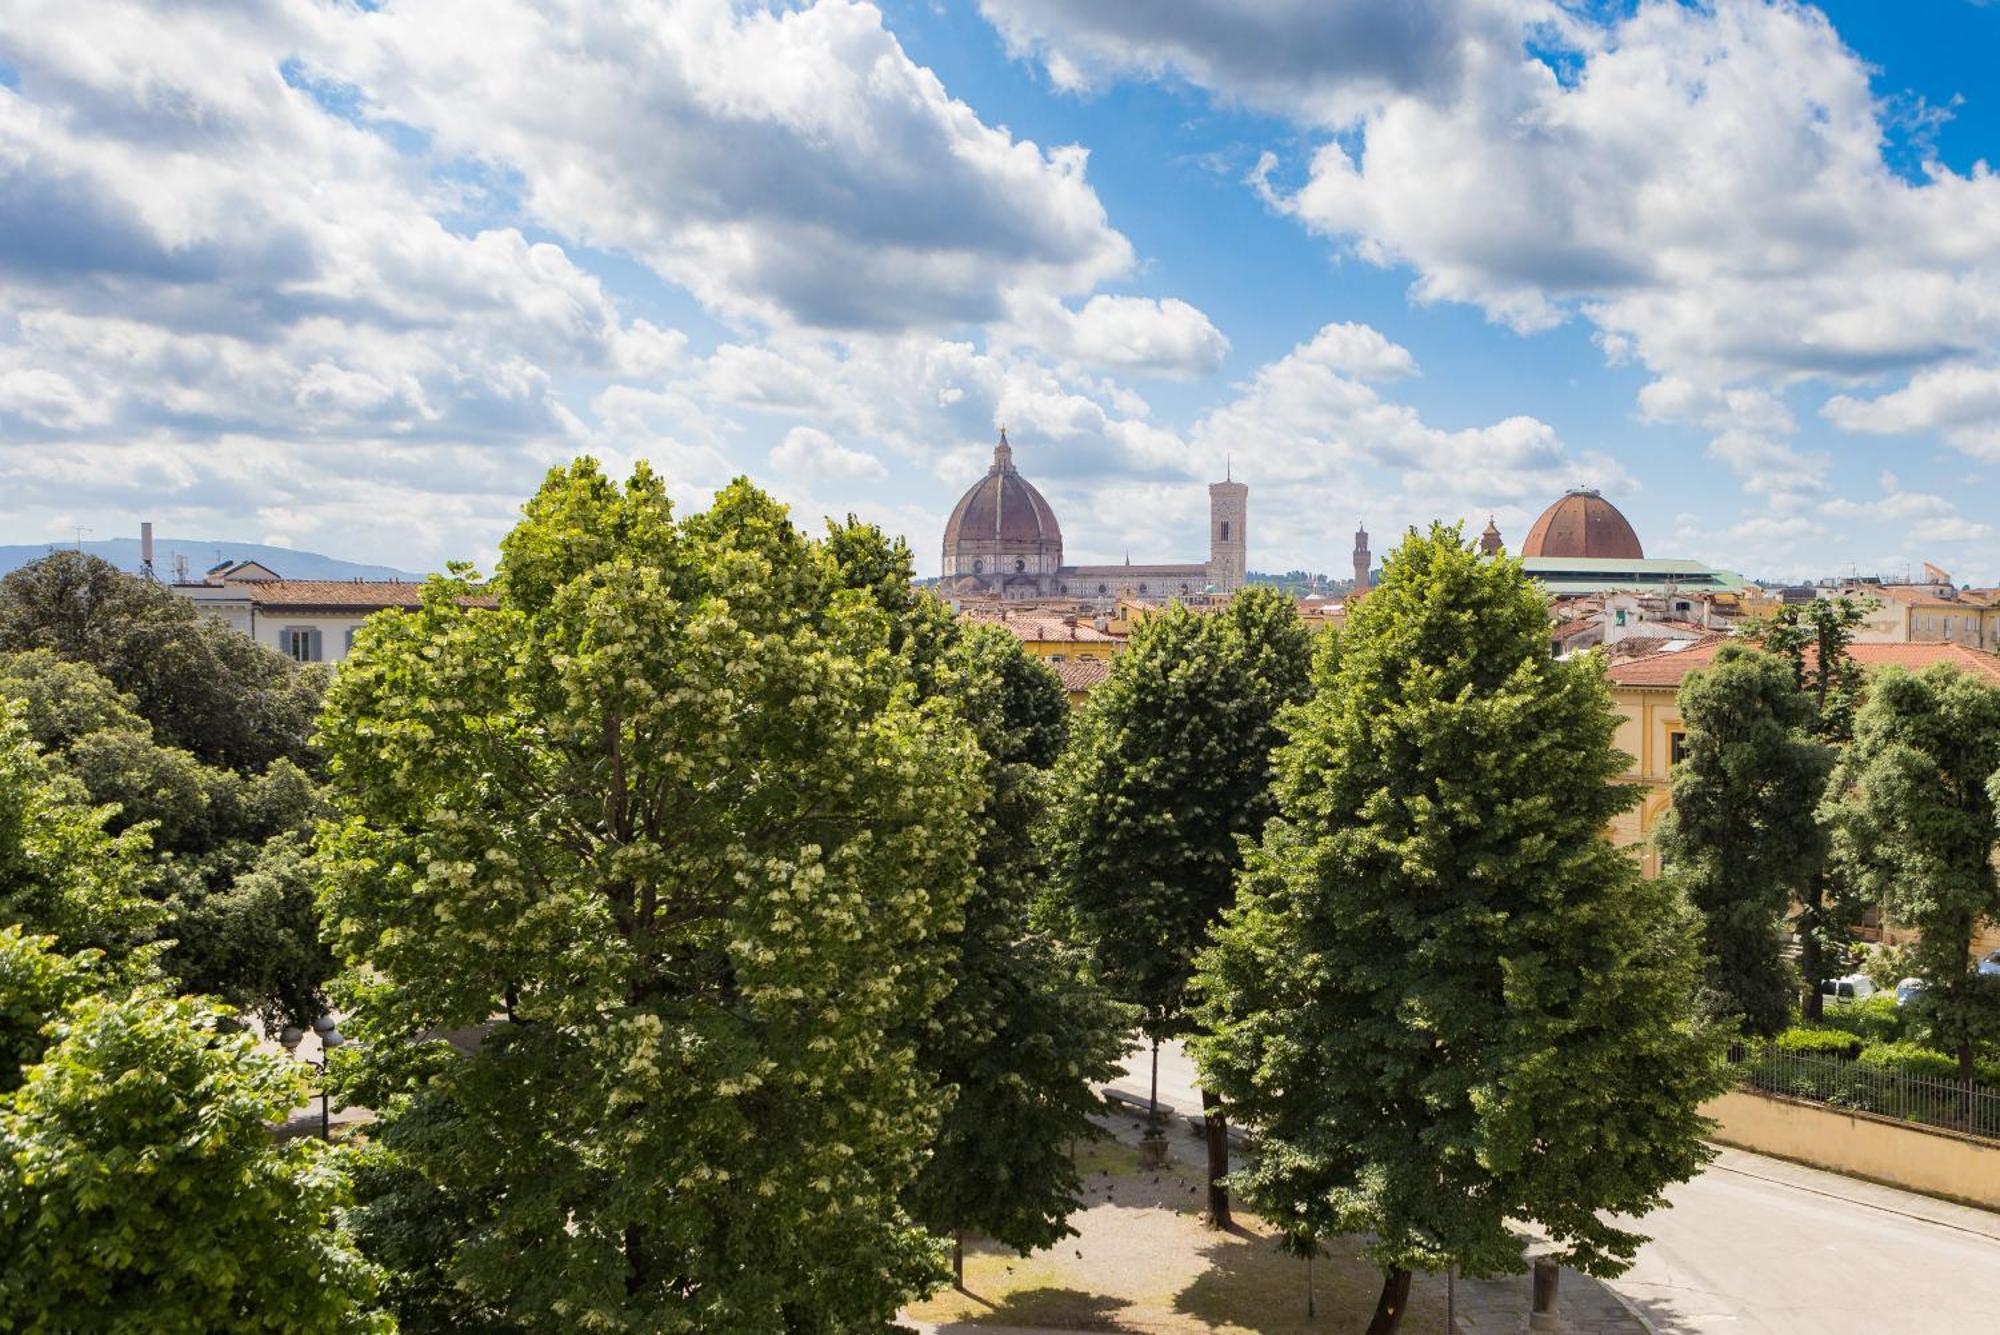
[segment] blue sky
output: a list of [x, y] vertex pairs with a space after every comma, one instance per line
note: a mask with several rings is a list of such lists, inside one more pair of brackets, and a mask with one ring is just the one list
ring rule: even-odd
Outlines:
[[1567, 485], [1598, 485], [1629, 514], [1649, 548], [1776, 578], [1942, 565], [1965, 581], [2000, 582], [2000, 179], [2000, 102], [1987, 67], [2000, 44], [2000, 7], [1967, 3], [1560, 3], [1556, 0], [979, 0], [731, 4], [724, 0], [434, 0], [425, 4], [259, 3], [203, 10], [27, 1], [0, 38], [0, 541], [136, 530], [269, 541], [408, 567], [491, 557], [519, 502], [551, 463], [588, 451], [617, 469], [650, 457], [690, 506], [741, 472], [790, 501], [803, 521], [853, 510], [908, 536], [928, 573], [949, 506], [983, 467], [999, 422], [1059, 513], [1072, 560], [1199, 558], [1205, 483], [1227, 466], [1251, 485], [1253, 567], [1342, 570], [1357, 518], [1387, 547], [1406, 524], [1493, 515], [1512, 539]]

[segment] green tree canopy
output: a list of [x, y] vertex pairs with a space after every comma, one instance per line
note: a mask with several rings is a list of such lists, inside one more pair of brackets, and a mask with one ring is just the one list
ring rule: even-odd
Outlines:
[[309, 737], [325, 673], [298, 664], [236, 632], [162, 586], [129, 576], [94, 555], [58, 550], [0, 578], [0, 651], [46, 650], [62, 659], [95, 667], [150, 721], [163, 743], [186, 750], [204, 762], [235, 770], [260, 770], [278, 757], [310, 760]]
[[1277, 816], [1250, 857], [1237, 903], [1201, 961], [1195, 1054], [1204, 1079], [1261, 1132], [1261, 1154], [1231, 1180], [1305, 1252], [1331, 1233], [1366, 1233], [1386, 1279], [1374, 1331], [1395, 1329], [1413, 1268], [1500, 1272], [1522, 1266], [1508, 1220], [1538, 1223], [1572, 1265], [1604, 1275], [1626, 1266], [1641, 1238], [1607, 1216], [1643, 1214], [1704, 1161], [1698, 1103], [1721, 1088], [1717, 1038], [1693, 1013], [1693, 924], [1681, 898], [1606, 840], [1606, 826], [1636, 795], [1613, 781], [1627, 762], [1611, 745], [1617, 721], [1597, 658], [1552, 659], [1543, 600], [1515, 560], [1479, 558], [1454, 527], [1407, 534], [1376, 587], [1316, 657], [1313, 692], [1278, 756]]
[[[141, 1333], [324, 1332], [388, 1329], [386, 1321], [364, 1314], [373, 1276], [334, 1225], [343, 1185], [319, 1141], [274, 1144], [268, 1127], [307, 1097], [302, 1067], [286, 1058], [263, 1055], [222, 1009], [146, 987], [127, 994], [83, 989], [90, 962], [51, 953], [48, 940], [0, 929], [0, 981], [27, 982], [45, 1007], [45, 1047], [0, 1098], [0, 1328], [31, 1332], [84, 1330]], [[0, 1044], [14, 1035], [16, 998], [0, 1010]]]
[[1701, 948], [1706, 1004], [1710, 1014], [1758, 1035], [1773, 1036], [1788, 1025], [1793, 986], [1781, 949], [1783, 920], [1795, 898], [1804, 901], [1825, 866], [1829, 842], [1816, 817], [1834, 759], [1831, 748], [1808, 733], [1816, 714], [1789, 666], [1777, 657], [1733, 644], [1724, 646], [1705, 671], [1688, 674], [1678, 694], [1678, 707], [1687, 729], [1686, 752], [1671, 776], [1672, 805], [1655, 833], [1665, 872], [1684, 890], [1702, 921]]
[[106, 827], [111, 811], [91, 804], [79, 783], [53, 769], [29, 736], [20, 705], [0, 699], [0, 926], [13, 925], [53, 937], [63, 950], [99, 948], [121, 958], [152, 936], [163, 915], [143, 894], [151, 874], [144, 833], [111, 834]]
[[[1255, 838], [1276, 809], [1270, 793], [1273, 751], [1280, 741], [1280, 714], [1307, 692], [1313, 641], [1290, 598], [1271, 587], [1244, 588], [1218, 613], [1195, 612], [1177, 602], [1140, 623], [1104, 683], [1093, 690], [1061, 768], [1052, 840], [1059, 879], [1076, 920], [1094, 944], [1099, 969], [1115, 995], [1141, 1008], [1142, 1028], [1155, 1043], [1187, 1029], [1186, 989], [1196, 954], [1234, 895], [1246, 840]], [[1210, 1168], [1208, 1208], [1211, 1224], [1228, 1225], [1226, 1120], [1212, 1089], [1204, 1089]]]
[[1942, 663], [1916, 675], [1892, 669], [1877, 675], [1855, 722], [1854, 741], [1838, 767], [1825, 815], [1833, 829], [1838, 865], [1863, 896], [1879, 904], [1894, 920], [1922, 934], [1909, 949], [1927, 986], [1920, 1003], [1940, 1042], [1957, 1053], [1963, 1076], [1972, 1079], [1980, 1043], [2000, 1036], [2000, 986], [1977, 972], [1970, 948], [1980, 926], [2000, 916], [2000, 880], [1993, 865], [1996, 831], [1996, 772], [2000, 772], [2000, 688]]
[[[888, 615], [831, 577], [824, 549], [794, 531], [782, 508], [740, 481], [703, 513], [676, 519], [659, 478], [642, 465], [621, 489], [587, 460], [553, 471], [503, 545], [497, 611], [460, 608], [461, 580], [434, 579], [418, 611], [369, 625], [331, 689], [321, 733], [345, 819], [327, 830], [324, 904], [349, 973], [355, 1032], [368, 1043], [363, 1097], [387, 1114], [381, 1144], [435, 1192], [423, 1208], [441, 1270], [463, 1294], [525, 1328], [844, 1329], [881, 1321], [938, 1275], [939, 1249], [900, 1205], [934, 1133], [936, 1113], [912, 1035], [949, 988], [945, 967], [970, 883], [982, 790], [976, 741], [946, 703], [916, 700]], [[434, 1037], [444, 1030], [481, 1030], [475, 1052], [458, 1056]], [[440, 1231], [436, 1210], [467, 1212]]]

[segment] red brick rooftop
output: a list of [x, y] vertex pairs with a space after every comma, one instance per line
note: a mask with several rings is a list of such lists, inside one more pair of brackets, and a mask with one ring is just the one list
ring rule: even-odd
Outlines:
[[[1892, 666], [1915, 671], [1943, 662], [2000, 684], [2000, 655], [1946, 642], [1883, 643], [1854, 644], [1849, 647], [1850, 656], [1865, 672]], [[1663, 650], [1611, 663], [1607, 668], [1607, 676], [1614, 685], [1653, 688], [1677, 688], [1688, 673], [1708, 666], [1723, 644], [1731, 642], [1730, 637], [1717, 637], [1677, 650]]]

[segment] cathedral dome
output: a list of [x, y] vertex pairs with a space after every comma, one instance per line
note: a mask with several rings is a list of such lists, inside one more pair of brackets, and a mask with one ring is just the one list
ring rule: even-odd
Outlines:
[[1593, 489], [1578, 488], [1570, 491], [1544, 511], [1531, 528], [1520, 551], [1523, 557], [1584, 558], [1642, 560], [1643, 552], [1638, 536], [1621, 512]]
[[1053, 511], [1037, 489], [1015, 470], [1011, 448], [1003, 431], [988, 472], [961, 497], [948, 520], [944, 536], [944, 569], [947, 576], [975, 577], [983, 581], [997, 578], [1053, 575], [1061, 563], [1061, 534]]

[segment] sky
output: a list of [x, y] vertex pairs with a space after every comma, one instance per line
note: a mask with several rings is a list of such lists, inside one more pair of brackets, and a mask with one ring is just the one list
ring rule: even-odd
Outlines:
[[1651, 556], [1689, 557], [1773, 580], [1942, 566], [1963, 582], [2000, 583], [2000, 309], [2000, 4], [1630, 0], [815, 0], [793, 4], [690, 0], [214, 0], [204, 5], [13, 0], [0, 22], [0, 543], [126, 535], [147, 518], [165, 535], [268, 542], [413, 569], [491, 560], [545, 470], [582, 453], [621, 473], [648, 458], [689, 508], [744, 474], [789, 503], [802, 525], [853, 512], [904, 536], [932, 575], [945, 518], [1007, 425], [1018, 466], [1053, 503], [1071, 562], [1204, 559], [1206, 484], [1229, 472], [1250, 485], [1250, 567], [1344, 571], [1357, 521], [1385, 552], [1408, 525], [1494, 518], [1511, 544], [1566, 487], [1596, 486], [1629, 516]]

